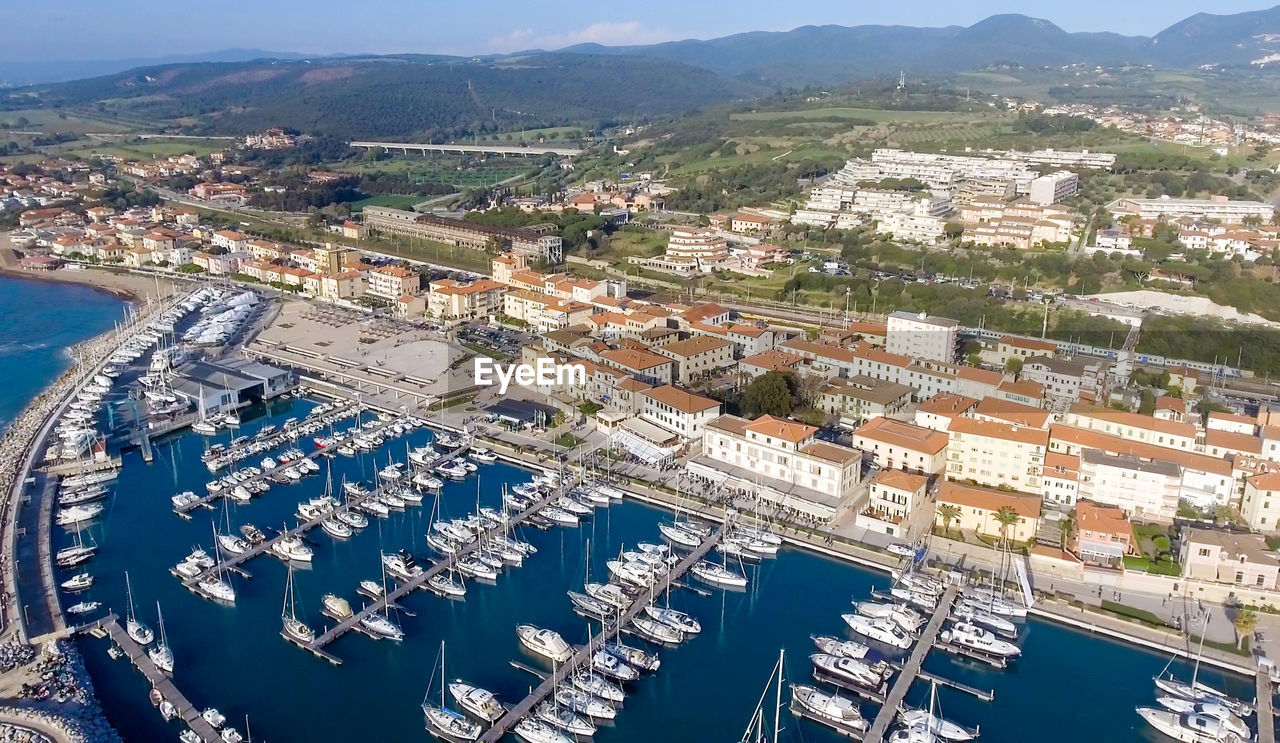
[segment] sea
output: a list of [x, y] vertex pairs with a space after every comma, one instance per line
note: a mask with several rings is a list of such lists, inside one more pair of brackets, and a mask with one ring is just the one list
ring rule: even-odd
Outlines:
[[[539, 550], [519, 568], [508, 568], [493, 586], [471, 581], [465, 600], [447, 600], [420, 591], [407, 597], [394, 619], [407, 633], [404, 642], [377, 641], [351, 632], [327, 648], [343, 662], [335, 666], [288, 643], [280, 635], [287, 565], [261, 555], [243, 565], [250, 577], [231, 576], [239, 597], [234, 607], [215, 605], [188, 592], [168, 570], [196, 546], [212, 552], [213, 532], [248, 523], [270, 530], [292, 524], [297, 503], [348, 481], [372, 483], [377, 470], [433, 436], [421, 429], [370, 454], [321, 460], [327, 469], [295, 485], [278, 485], [246, 506], [220, 504], [185, 521], [172, 512], [169, 498], [184, 489], [203, 493], [209, 474], [199, 457], [208, 445], [230, 438], [180, 434], [157, 443], [151, 464], [129, 451], [107, 512], [81, 534], [101, 548], [87, 568], [97, 579], [90, 591], [62, 601], [97, 600], [122, 616], [130, 611], [158, 630], [160, 613], [177, 662], [173, 681], [198, 708], [217, 707], [241, 732], [263, 741], [429, 741], [419, 705], [426, 699], [440, 701], [442, 680], [465, 679], [513, 704], [539, 681], [511, 663], [547, 669], [517, 643], [515, 627], [523, 622], [556, 630], [574, 644], [587, 640], [590, 624], [572, 612], [565, 592], [607, 576], [606, 561], [641, 541], [659, 541], [657, 525], [671, 514], [631, 500], [603, 509], [578, 528], [521, 532]], [[775, 688], [766, 685], [782, 649], [786, 684], [809, 681], [813, 634], [845, 635], [841, 614], [889, 582], [886, 575], [806, 551], [784, 547], [778, 558], [747, 569], [750, 585], [744, 592], [673, 590], [669, 603], [699, 618], [703, 631], [679, 647], [660, 649], [661, 669], [633, 684], [615, 722], [602, 726], [594, 738], [602, 743], [701, 743], [742, 740], [758, 704], [765, 708], [765, 731], [773, 731]], [[1022, 657], [1002, 672], [931, 652], [924, 669], [938, 676], [995, 693], [990, 703], [948, 687], [936, 690], [941, 714], [980, 731], [990, 743], [1166, 740], [1143, 724], [1133, 708], [1155, 703], [1151, 678], [1167, 669], [1189, 678], [1191, 665], [1156, 652], [1033, 618], [1021, 630]], [[377, 521], [349, 540], [333, 540], [318, 529], [309, 536], [316, 554], [311, 565], [293, 569], [299, 612], [318, 631], [331, 622], [319, 613], [323, 593], [344, 595], [357, 610], [364, 601], [354, 590], [362, 579], [380, 580], [380, 553], [407, 548], [425, 562], [431, 555], [424, 538], [434, 513], [449, 518], [499, 503], [503, 486], [530, 480], [532, 472], [496, 462], [400, 514]], [[121, 313], [120, 301], [83, 288], [0, 279], [0, 337], [11, 351], [0, 358], [0, 410], [17, 410], [65, 366], [63, 347], [105, 328]], [[175, 741], [181, 727], [163, 721], [148, 699], [148, 683], [125, 659], [110, 660], [107, 640], [86, 637], [79, 642], [109, 719], [128, 741]], [[240, 435], [306, 415], [317, 403], [303, 397], [249, 410]], [[786, 710], [784, 687], [779, 737], [793, 742], [845, 740], [813, 722], [793, 718]], [[1200, 679], [1252, 700], [1252, 680], [1203, 666]], [[931, 688], [918, 681], [908, 696], [909, 704], [928, 705]], [[54, 549], [73, 543], [71, 533], [55, 526]], [[126, 573], [132, 588], [132, 608], [126, 594]]]

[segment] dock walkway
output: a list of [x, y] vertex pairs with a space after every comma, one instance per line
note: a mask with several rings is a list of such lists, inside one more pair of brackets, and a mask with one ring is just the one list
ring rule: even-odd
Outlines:
[[1274, 725], [1272, 724], [1274, 720], [1273, 685], [1269, 675], [1265, 670], [1259, 669], [1256, 674], [1256, 714], [1255, 718], [1258, 722], [1258, 743], [1275, 743], [1276, 739]]
[[[655, 585], [635, 599], [624, 613], [613, 623], [607, 624], [583, 646], [579, 648], [569, 660], [555, 668], [529, 695], [513, 706], [482, 735], [478, 743], [496, 743], [521, 719], [526, 716], [561, 683], [589, 661], [614, 633], [619, 628], [627, 626], [653, 599], [662, 588]], [[673, 567], [669, 575], [672, 582], [676, 581], [707, 554], [719, 542], [724, 527], [717, 527], [701, 544]]]
[[[495, 527], [457, 551], [454, 555], [440, 559], [409, 580], [400, 582], [384, 596], [343, 620], [317, 637], [309, 644], [301, 646], [333, 662], [337, 660], [322, 652], [323, 648], [347, 632], [358, 627], [363, 619], [375, 613], [382, 612], [444, 570], [452, 569], [458, 560], [474, 551], [484, 542], [484, 536], [516, 526], [563, 494], [558, 488], [513, 517], [509, 525]], [[571, 489], [571, 484], [564, 489]]]
[[116, 614], [110, 614], [89, 627], [98, 627], [106, 631], [111, 640], [117, 645], [154, 688], [159, 690], [165, 700], [173, 704], [177, 710], [178, 717], [206, 743], [214, 743], [221, 740], [219, 733], [199, 712], [174, 684], [171, 678], [154, 665], [144, 648], [132, 639], [118, 621]]
[[920, 673], [923, 662], [928, 653], [932, 649], [943, 624], [950, 612], [950, 608], [960, 590], [959, 585], [952, 584], [944, 593], [924, 630], [894, 682], [864, 739], [865, 743], [882, 743], [890, 725], [896, 717], [898, 710], [911, 686]]

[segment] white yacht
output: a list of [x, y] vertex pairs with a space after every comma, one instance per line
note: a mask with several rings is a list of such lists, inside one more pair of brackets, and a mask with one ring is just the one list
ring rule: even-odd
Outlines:
[[1009, 620], [986, 611], [980, 607], [963, 601], [952, 610], [953, 617], [970, 623], [979, 625], [1007, 636], [1016, 637], [1018, 633], [1017, 626]]
[[554, 693], [559, 702], [571, 711], [596, 720], [611, 720], [616, 718], [617, 713], [615, 708], [606, 702], [576, 688], [562, 685], [556, 689]]
[[78, 524], [96, 518], [105, 510], [101, 503], [91, 503], [73, 506], [58, 510], [56, 517], [56, 523], [60, 526], [66, 526]]
[[128, 573], [125, 573], [128, 604], [128, 613], [126, 621], [126, 632], [128, 636], [141, 646], [146, 646], [155, 640], [154, 632], [145, 624], [136, 618]]
[[973, 740], [978, 732], [966, 728], [954, 722], [945, 719], [925, 709], [915, 709], [904, 707], [899, 710], [898, 719], [902, 724], [912, 728], [923, 728], [943, 740], [950, 741], [966, 741]]
[[570, 678], [570, 682], [574, 687], [611, 704], [621, 704], [625, 698], [625, 693], [621, 687], [600, 675], [584, 669], [576, 673]]
[[551, 630], [538, 628], [531, 625], [519, 625], [516, 629], [517, 635], [520, 641], [526, 648], [555, 662], [562, 663], [568, 660], [573, 654], [573, 648], [556, 632]]
[[885, 660], [884, 655], [864, 644], [849, 640], [843, 640], [829, 636], [812, 636], [812, 640], [820, 651], [827, 654], [851, 658], [869, 663], [874, 663]]
[[291, 565], [287, 575], [285, 595], [282, 610], [282, 620], [283, 632], [286, 637], [304, 645], [308, 645], [315, 639], [314, 629], [297, 617], [296, 605], [293, 587], [293, 571]]
[[360, 625], [376, 638], [382, 638], [391, 639], [396, 641], [403, 640], [404, 632], [385, 616], [377, 613], [372, 613], [360, 619]]
[[332, 537], [340, 539], [350, 538], [354, 533], [351, 526], [336, 518], [326, 518], [321, 523], [322, 529]]
[[1180, 714], [1194, 714], [1217, 719], [1222, 723], [1223, 728], [1243, 739], [1248, 740], [1251, 734], [1247, 724], [1229, 708], [1222, 704], [1214, 702], [1196, 702], [1178, 697], [1168, 696], [1161, 696], [1156, 701], [1161, 707]]
[[210, 707], [203, 711], [201, 715], [206, 721], [215, 728], [219, 728], [226, 723], [226, 718], [218, 709]]
[[863, 736], [870, 727], [869, 722], [862, 716], [858, 704], [837, 694], [831, 694], [812, 686], [793, 684], [790, 688], [792, 701], [810, 714]]
[[535, 707], [535, 714], [544, 721], [549, 723], [575, 736], [589, 737], [595, 734], [597, 729], [595, 725], [566, 707], [562, 707], [552, 700], [545, 700]]
[[574, 743], [572, 739], [554, 727], [533, 716], [524, 717], [513, 727], [512, 732], [525, 743]]
[[1160, 676], [1153, 680], [1157, 688], [1169, 695], [1197, 702], [1209, 702], [1223, 705], [1238, 716], [1247, 717], [1253, 714], [1254, 710], [1252, 706], [1244, 702], [1229, 697], [1226, 693], [1209, 686], [1203, 682], [1195, 681], [1191, 684], [1182, 683], [1171, 677]]
[[249, 546], [244, 540], [237, 536], [229, 534], [219, 534], [217, 537], [218, 546], [224, 552], [233, 555], [238, 555], [242, 554], [248, 550]]
[[895, 604], [870, 601], [859, 601], [854, 604], [856, 611], [864, 616], [875, 618], [892, 620], [908, 633], [915, 633], [924, 625], [926, 618], [911, 608]]
[[158, 601], [157, 609], [160, 632], [160, 641], [148, 650], [148, 656], [151, 660], [162, 672], [171, 674], [174, 669], [174, 656], [171, 648], [168, 644], [162, 615]]
[[80, 573], [61, 583], [63, 590], [70, 592], [75, 592], [87, 589], [93, 585], [94, 579], [92, 575], [88, 573]]
[[873, 691], [881, 688], [885, 679], [883, 672], [872, 666], [855, 659], [821, 653], [817, 653], [810, 656], [811, 661], [815, 667], [829, 676]]
[[236, 599], [234, 588], [227, 582], [215, 574], [210, 573], [200, 580], [196, 585], [197, 590], [202, 594], [213, 600], [229, 603], [234, 603]]
[[469, 451], [468, 456], [473, 460], [480, 463], [491, 463], [496, 462], [498, 457], [493, 451], [486, 448], [478, 447], [474, 447]]
[[366, 516], [359, 512], [350, 509], [338, 511], [335, 518], [340, 521], [355, 529], [359, 529], [367, 527], [369, 522]]
[[429, 588], [442, 596], [449, 597], [463, 597], [466, 593], [466, 587], [460, 580], [456, 580], [446, 572], [438, 572], [426, 581]]
[[668, 608], [657, 607], [652, 605], [645, 606], [645, 612], [652, 618], [657, 621], [670, 626], [686, 634], [699, 634], [702, 629], [700, 624], [695, 618], [684, 612]]
[[599, 650], [591, 657], [590, 666], [592, 670], [605, 676], [620, 681], [628, 682], [636, 680], [639, 676], [639, 671], [614, 654], [604, 650]]
[[200, 501], [200, 497], [191, 491], [185, 491], [171, 497], [171, 502], [175, 509], [181, 510], [185, 510], [190, 508]]
[[911, 647], [913, 640], [897, 623], [887, 619], [879, 619], [856, 614], [844, 614], [842, 617], [851, 630], [870, 639], [883, 643], [892, 647], [905, 650]]
[[660, 533], [673, 543], [684, 547], [695, 548], [701, 543], [701, 536], [681, 527], [680, 525], [663, 523], [658, 526]]
[[654, 585], [657, 577], [647, 565], [619, 560], [610, 560], [606, 564], [609, 571], [617, 580], [642, 588], [648, 588]]
[[456, 680], [448, 684], [449, 693], [461, 708], [485, 722], [494, 723], [505, 714], [507, 709], [490, 691], [467, 683], [461, 680]]
[[1176, 740], [1186, 743], [1243, 743], [1249, 738], [1243, 738], [1228, 730], [1225, 724], [1219, 719], [1205, 715], [1180, 713], [1159, 707], [1139, 707], [1135, 710], [1146, 722], [1158, 731]]
[[993, 633], [974, 624], [966, 622], [956, 622], [941, 632], [940, 637], [943, 641], [959, 646], [976, 650], [991, 655], [1006, 658], [1013, 658], [1021, 655], [1021, 650], [1014, 644], [996, 637]]
[[747, 578], [720, 565], [704, 560], [692, 566], [691, 571], [697, 578], [715, 585], [734, 588], [741, 588], [747, 585]]
[[633, 629], [642, 637], [652, 642], [672, 644], [677, 644], [684, 641], [684, 631], [660, 621], [636, 616], [631, 623]]
[[587, 594], [596, 599], [609, 604], [619, 610], [624, 610], [631, 605], [632, 600], [620, 586], [612, 583], [589, 583], [584, 587]]
[[313, 555], [313, 550], [303, 542], [299, 536], [294, 535], [279, 539], [270, 548], [277, 556], [288, 561], [311, 562]]

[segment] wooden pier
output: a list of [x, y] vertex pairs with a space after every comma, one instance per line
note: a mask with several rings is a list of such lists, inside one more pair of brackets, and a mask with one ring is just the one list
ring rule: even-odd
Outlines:
[[[398, 585], [384, 596], [342, 620], [307, 644], [294, 643], [331, 662], [340, 663], [338, 659], [322, 650], [326, 646], [347, 632], [359, 628], [362, 620], [375, 613], [382, 612], [441, 572], [453, 568], [459, 558], [464, 557], [480, 547], [484, 540], [481, 536], [458, 550], [454, 555], [443, 557], [409, 580], [403, 581], [397, 578]], [[484, 534], [500, 531], [516, 526], [543, 508], [563, 493], [558, 488], [513, 517], [508, 525], [498, 525]], [[564, 492], [572, 488], [571, 484], [564, 487]]]
[[882, 743], [890, 725], [894, 720], [903, 701], [912, 684], [920, 674], [923, 661], [933, 646], [954, 601], [959, 591], [959, 585], [953, 584], [944, 592], [934, 612], [908, 658], [900, 671], [864, 740], [868, 743]]
[[175, 706], [179, 718], [206, 743], [215, 743], [221, 740], [219, 733], [199, 712], [187, 699], [176, 686], [170, 677], [155, 666], [143, 647], [133, 640], [119, 623], [116, 614], [111, 614], [88, 627], [88, 631], [103, 630], [155, 689], [159, 690], [163, 698]]
[[[577, 649], [569, 660], [557, 666], [529, 695], [513, 706], [482, 735], [478, 743], [496, 743], [521, 719], [526, 716], [561, 683], [589, 661], [615, 632], [617, 628], [626, 626], [642, 611], [665, 586], [665, 579], [660, 586], [652, 587], [633, 600], [625, 612], [619, 615], [615, 623], [607, 624], [584, 645]], [[701, 544], [672, 568], [670, 574], [672, 580], [678, 579], [706, 555], [719, 542], [724, 527], [717, 527]]]
[[1257, 743], [1275, 743], [1273, 687], [1270, 677], [1265, 670], [1259, 669], [1256, 674], [1256, 717], [1258, 732]]

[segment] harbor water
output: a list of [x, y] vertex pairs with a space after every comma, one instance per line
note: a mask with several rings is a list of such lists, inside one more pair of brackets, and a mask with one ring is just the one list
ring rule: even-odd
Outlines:
[[[326, 649], [344, 661], [336, 667], [290, 644], [280, 636], [286, 565], [265, 554], [242, 565], [251, 577], [230, 576], [239, 596], [234, 607], [215, 605], [188, 592], [168, 571], [196, 545], [212, 552], [212, 529], [251, 523], [266, 530], [294, 524], [297, 502], [324, 492], [325, 470], [295, 485], [278, 485], [249, 504], [194, 511], [189, 521], [174, 515], [169, 498], [182, 490], [204, 493], [209, 474], [199, 457], [207, 444], [231, 438], [227, 432], [211, 439], [187, 432], [158, 442], [150, 465], [130, 451], [105, 514], [82, 533], [101, 549], [86, 567], [98, 580], [86, 593], [62, 601], [96, 600], [123, 617], [128, 610], [124, 576], [128, 570], [138, 617], [157, 629], [156, 602], [160, 602], [176, 661], [175, 682], [197, 707], [215, 706], [244, 733], [246, 714], [255, 741], [428, 740], [419, 706], [427, 693], [440, 700], [439, 648], [446, 644], [447, 679], [463, 678], [513, 704], [539, 680], [508, 662], [547, 667], [520, 647], [514, 625], [528, 623], [557, 630], [573, 644], [588, 638], [588, 623], [572, 612], [565, 591], [580, 589], [585, 579], [606, 580], [605, 561], [641, 541], [659, 541], [656, 524], [670, 515], [632, 500], [603, 509], [577, 529], [521, 532], [539, 551], [518, 568], [508, 568], [494, 586], [468, 581], [468, 596], [459, 602], [416, 591], [401, 602], [416, 616], [392, 615], [407, 635], [400, 644], [348, 633]], [[704, 631], [679, 647], [661, 650], [662, 669], [634, 684], [614, 724], [602, 727], [595, 740], [608, 743], [732, 741], [741, 737], [781, 648], [787, 649], [786, 679], [803, 683], [810, 675], [811, 634], [845, 634], [840, 615], [875, 588], [888, 588], [888, 576], [804, 551], [785, 548], [776, 559], [748, 569], [750, 587], [742, 592], [674, 590], [670, 604], [699, 618]], [[996, 692], [991, 704], [950, 689], [939, 689], [942, 714], [970, 726], [981, 726], [982, 740], [997, 743], [1078, 741], [1083, 733], [1101, 741], [1160, 740], [1133, 711], [1154, 702], [1151, 678], [1165, 668], [1168, 656], [1036, 619], [1023, 630], [1023, 657], [1005, 671], [994, 671], [933, 652], [924, 668], [942, 676]], [[447, 483], [438, 500], [373, 523], [349, 540], [336, 541], [317, 528], [308, 535], [316, 554], [312, 564], [293, 573], [302, 616], [318, 631], [333, 623], [320, 614], [320, 595], [331, 592], [347, 598], [356, 610], [365, 602], [354, 590], [361, 579], [380, 580], [380, 552], [409, 549], [424, 562], [431, 554], [424, 538], [434, 507], [446, 518], [465, 515], [479, 505], [498, 506], [503, 486], [529, 480], [532, 473], [498, 462], [463, 481]], [[108, 717], [128, 741], [176, 740], [180, 727], [164, 722], [147, 698], [148, 684], [125, 660], [110, 660], [106, 640], [84, 638], [84, 654]], [[320, 460], [338, 490], [343, 481], [373, 482], [375, 471], [432, 437], [420, 429], [368, 455]], [[315, 403], [301, 398], [247, 411], [240, 435], [305, 414]], [[841, 741], [827, 729], [784, 713], [780, 723], [788, 740]], [[0, 410], [16, 409], [60, 370], [52, 360], [43, 379], [0, 389]], [[1252, 700], [1252, 681], [1204, 667], [1201, 679]], [[41, 338], [80, 340], [80, 331], [58, 326], [62, 313], [53, 313]], [[7, 356], [0, 358], [0, 378], [33, 373]], [[928, 686], [918, 681], [907, 702], [927, 705]], [[69, 532], [55, 527], [54, 549], [73, 543]], [[1173, 670], [1189, 678], [1189, 664], [1175, 661]], [[37, 292], [61, 287], [31, 284]]]

